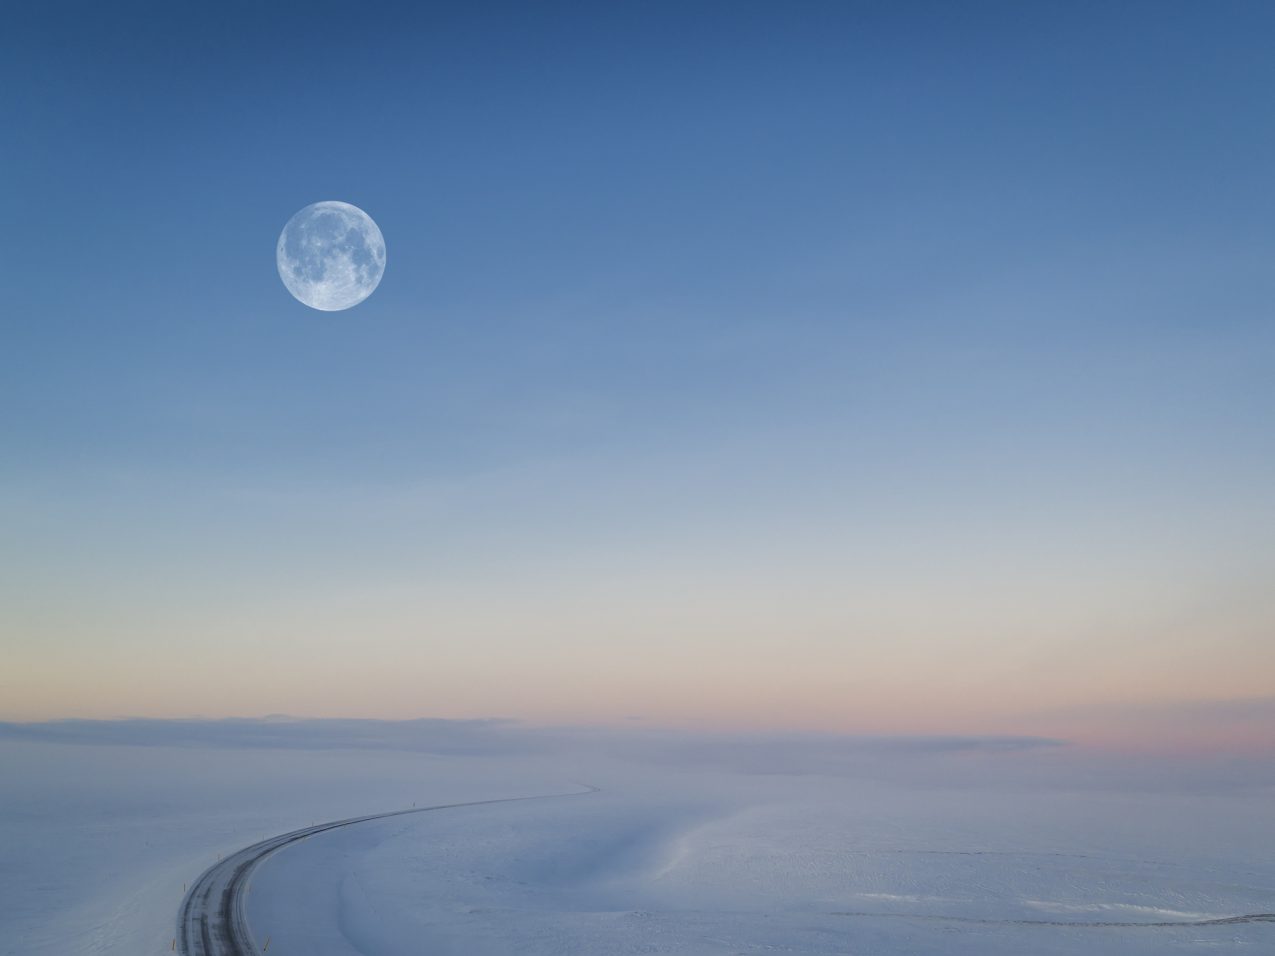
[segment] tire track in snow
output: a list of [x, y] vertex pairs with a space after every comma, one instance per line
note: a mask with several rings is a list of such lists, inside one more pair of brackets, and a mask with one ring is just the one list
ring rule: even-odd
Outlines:
[[1275, 923], [1275, 913], [1262, 913], [1194, 920], [1138, 921], [1077, 921], [1030, 919], [1000, 919], [927, 914], [886, 913], [862, 911], [833, 911], [827, 915], [861, 918], [909, 919], [916, 920], [940, 921], [987, 925], [1028, 925], [1087, 928], [1171, 928], [1202, 927], [1260, 923]]
[[598, 792], [600, 788], [580, 783], [587, 789], [566, 793], [492, 799], [406, 809], [362, 816], [311, 826], [266, 839], [237, 851], [206, 870], [190, 888], [179, 909], [175, 947], [183, 956], [261, 956], [246, 920], [245, 904], [253, 872], [267, 858], [290, 845], [328, 831], [361, 823], [418, 813], [465, 807], [581, 795]]

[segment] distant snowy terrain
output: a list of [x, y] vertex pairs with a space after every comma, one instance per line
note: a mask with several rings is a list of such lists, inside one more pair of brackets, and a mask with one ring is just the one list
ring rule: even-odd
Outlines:
[[[255, 874], [248, 900], [249, 925], [272, 956], [354, 956], [678, 953], [1051, 954], [1275, 951], [1275, 921], [1207, 922], [1275, 911], [1275, 826], [1268, 769], [1193, 776], [1144, 768], [1121, 774], [1081, 763], [1061, 749], [958, 743], [698, 740], [650, 735], [509, 734], [498, 728], [433, 728], [412, 747], [397, 729], [290, 728], [268, 748], [246, 746], [257, 730], [187, 727], [158, 741], [154, 727], [123, 735], [148, 745], [124, 745], [119, 734], [0, 735], [0, 955], [154, 954], [168, 951], [183, 885], [221, 855], [269, 835], [322, 820], [411, 806], [542, 794], [542, 799], [469, 807], [358, 824], [295, 844], [268, 859]], [[599, 793], [562, 797], [581, 783], [602, 787]], [[786, 772], [761, 773], [767, 760]], [[848, 759], [829, 761], [840, 745]]]
[[[266, 863], [255, 882], [250, 921], [282, 956], [450, 954], [805, 953], [1153, 953], [1232, 946], [1257, 952], [1275, 945], [1275, 923], [1180, 926], [1150, 926], [1275, 911], [1275, 869], [1269, 805], [1229, 799], [1209, 810], [1208, 801], [1075, 795], [1045, 800], [970, 792], [910, 792], [809, 777], [742, 787], [754, 805], [726, 792], [711, 800], [704, 780], [667, 778], [665, 792], [634, 795], [620, 787], [577, 801], [508, 804], [367, 826], [307, 843]], [[1210, 812], [1225, 813], [1232, 840], [1222, 849], [1208, 840]], [[1265, 853], [1237, 838], [1245, 825], [1264, 828]]]

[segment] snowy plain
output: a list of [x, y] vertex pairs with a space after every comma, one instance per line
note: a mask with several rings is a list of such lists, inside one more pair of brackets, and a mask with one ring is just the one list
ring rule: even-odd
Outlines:
[[702, 953], [1018, 954], [1275, 952], [1275, 920], [1208, 924], [1209, 920], [1275, 912], [1275, 789], [1267, 764], [1100, 761], [1044, 741], [695, 737], [637, 731], [535, 731], [501, 724], [266, 721], [55, 725], [0, 728], [0, 955], [29, 956], [168, 953], [184, 886], [222, 855], [264, 837], [315, 822], [413, 806], [538, 795], [536, 799], [410, 815], [345, 827], [290, 846], [261, 864], [248, 896], [248, 923], [272, 956]]

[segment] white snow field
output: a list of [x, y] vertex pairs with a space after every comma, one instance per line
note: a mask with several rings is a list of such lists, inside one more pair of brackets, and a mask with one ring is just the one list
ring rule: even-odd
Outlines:
[[[1035, 954], [1275, 953], [1275, 898], [1275, 795], [1267, 768], [1104, 769], [1057, 748], [958, 746], [873, 746], [870, 759], [830, 762], [827, 740], [812, 761], [800, 745], [659, 741], [527, 734], [522, 743], [470, 741], [446, 755], [386, 747], [374, 733], [354, 749], [346, 732], [333, 737], [340, 750], [283, 739], [268, 749], [224, 741], [141, 746], [6, 739], [0, 732], [0, 954], [29, 956], [169, 953], [183, 888], [220, 854], [309, 823], [410, 806], [542, 794], [542, 799], [458, 808], [356, 824], [294, 844], [267, 859], [254, 874], [247, 902], [248, 925], [269, 956], [569, 954]], [[582, 783], [602, 791], [558, 798]]]

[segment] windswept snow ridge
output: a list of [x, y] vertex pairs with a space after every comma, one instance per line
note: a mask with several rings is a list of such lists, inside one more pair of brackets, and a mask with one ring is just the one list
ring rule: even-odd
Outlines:
[[936, 921], [994, 926], [998, 925], [1015, 926], [1046, 926], [1076, 928], [1147, 928], [1208, 927], [1267, 922], [1275, 923], [1275, 913], [1262, 913], [1223, 917], [1186, 920], [1134, 921], [1084, 921], [1066, 920], [981, 918], [947, 915], [907, 913], [892, 913], [861, 911], [835, 911], [828, 914], [834, 916]]

